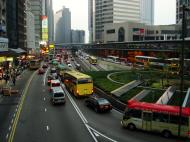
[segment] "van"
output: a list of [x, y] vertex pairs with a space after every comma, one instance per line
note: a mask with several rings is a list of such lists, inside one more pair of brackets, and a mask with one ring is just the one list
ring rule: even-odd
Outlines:
[[61, 87], [54, 87], [51, 92], [51, 100], [53, 104], [65, 104], [65, 93]]
[[61, 87], [61, 82], [57, 79], [55, 80], [51, 80], [50, 87], [50, 92], [52, 92], [53, 88], [57, 87]]

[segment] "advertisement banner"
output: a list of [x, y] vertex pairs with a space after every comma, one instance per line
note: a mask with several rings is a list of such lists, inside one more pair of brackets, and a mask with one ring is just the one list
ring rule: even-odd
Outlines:
[[0, 38], [0, 52], [7, 51], [8, 51], [8, 39], [6, 38]]
[[48, 41], [48, 17], [46, 16], [41, 16], [42, 24], [42, 41]]

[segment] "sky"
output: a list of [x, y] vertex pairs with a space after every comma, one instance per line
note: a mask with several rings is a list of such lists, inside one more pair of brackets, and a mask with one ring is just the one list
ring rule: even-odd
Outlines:
[[[88, 38], [88, 0], [53, 0], [53, 5], [54, 13], [59, 10], [64, 6], [68, 8], [70, 8], [71, 14], [71, 24], [72, 29], [74, 29], [85, 30], [86, 36], [86, 42]], [[155, 14], [154, 20], [154, 24], [157, 25], [171, 24], [175, 24], [175, 20], [176, 14], [175, 16], [176, 10], [176, 0], [155, 0], [155, 7], [154, 16]]]

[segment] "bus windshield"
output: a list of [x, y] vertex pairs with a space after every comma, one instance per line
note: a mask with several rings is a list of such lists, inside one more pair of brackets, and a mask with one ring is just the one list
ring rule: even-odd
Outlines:
[[79, 79], [78, 81], [78, 85], [79, 84], [92, 83], [92, 79]]

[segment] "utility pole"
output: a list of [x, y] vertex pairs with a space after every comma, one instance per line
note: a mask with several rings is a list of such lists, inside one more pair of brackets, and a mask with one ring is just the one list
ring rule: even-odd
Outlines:
[[186, 11], [190, 11], [190, 9], [185, 6], [185, 4], [183, 4], [182, 11], [182, 45], [181, 52], [180, 67], [180, 102], [179, 106], [180, 104], [179, 109], [179, 119], [178, 132], [178, 136], [182, 135], [181, 134], [181, 122], [182, 118], [181, 120], [182, 114], [182, 99], [184, 87], [184, 49], [185, 45], [186, 29]]

